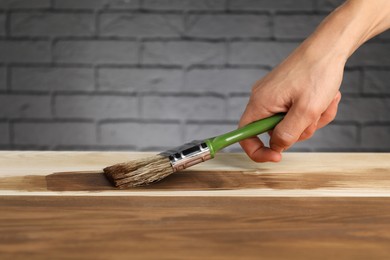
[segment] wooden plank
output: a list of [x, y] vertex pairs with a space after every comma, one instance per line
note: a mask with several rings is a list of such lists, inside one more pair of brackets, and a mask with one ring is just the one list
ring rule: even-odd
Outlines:
[[383, 198], [255, 198], [173, 197], [167, 198], [147, 197], [32, 197], [5, 196], [0, 198], [0, 259], [305, 259], [387, 259], [390, 255], [390, 206], [389, 199]]
[[278, 164], [257, 164], [250, 161], [242, 154], [221, 154], [215, 159], [184, 172], [174, 174], [161, 182], [147, 187], [128, 190], [117, 190], [110, 185], [101, 173], [101, 168], [115, 163], [151, 155], [146, 153], [62, 152], [0, 152], [0, 259], [207, 259], [334, 259], [390, 259], [390, 154], [316, 154], [294, 153], [285, 154], [283, 162]]
[[244, 154], [221, 154], [216, 159], [194, 167], [187, 171], [176, 173], [161, 182], [145, 187], [126, 190], [117, 190], [108, 183], [101, 171], [103, 167], [118, 162], [150, 155], [142, 153], [65, 152], [0, 152], [0, 195], [29, 195], [104, 196], [251, 196], [347, 196], [369, 197], [373, 196], [390, 197], [390, 154], [310, 154], [294, 153], [286, 154], [282, 163], [276, 164], [269, 163], [263, 164], [252, 163]]
[[[258, 163], [252, 162], [244, 153], [221, 153], [216, 155], [215, 159], [205, 162], [189, 168], [192, 171], [245, 171], [263, 173], [291, 173], [296, 172], [305, 173], [320, 172], [361, 171], [373, 169], [388, 169], [390, 166], [390, 153], [285, 153], [282, 162], [278, 163]], [[157, 153], [125, 152], [49, 152], [44, 151], [40, 152], [34, 151], [0, 151], [0, 176], [31, 175], [46, 175], [56, 172], [89, 171], [99, 171], [106, 166], [130, 160], [137, 159], [156, 154]]]

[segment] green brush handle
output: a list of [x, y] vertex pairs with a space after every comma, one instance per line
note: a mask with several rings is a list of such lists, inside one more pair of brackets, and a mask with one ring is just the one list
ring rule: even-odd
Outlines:
[[251, 137], [256, 136], [260, 134], [268, 131], [272, 129], [283, 119], [285, 115], [284, 113], [280, 113], [267, 118], [256, 121], [249, 124], [243, 127], [227, 133], [207, 140], [206, 141], [211, 153], [211, 156], [214, 157], [215, 153], [224, 148], [230, 145]]

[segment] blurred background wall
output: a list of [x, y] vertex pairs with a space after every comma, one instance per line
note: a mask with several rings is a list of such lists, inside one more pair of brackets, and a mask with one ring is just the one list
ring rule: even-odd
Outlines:
[[[246, 105], [252, 84], [267, 73], [307, 36], [326, 15], [343, 1], [319, 0], [77, 0], [0, 0], [0, 149], [77, 150], [159, 150], [192, 140], [216, 135], [235, 128], [238, 120]], [[291, 150], [300, 151], [390, 151], [390, 33], [387, 32], [365, 44], [348, 62], [342, 87], [343, 97], [336, 120], [329, 126], [317, 132], [312, 140], [298, 144]], [[238, 151], [236, 146], [230, 150]]]

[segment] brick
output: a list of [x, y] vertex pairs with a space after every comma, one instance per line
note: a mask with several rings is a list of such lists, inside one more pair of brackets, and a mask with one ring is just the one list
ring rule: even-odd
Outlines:
[[225, 10], [225, 0], [143, 0], [143, 9], [152, 10], [195, 10], [199, 11], [200, 10], [208, 11], [211, 10]]
[[175, 69], [151, 69], [147, 68], [141, 69], [115, 68], [101, 68], [98, 73], [99, 88], [102, 90], [121, 91], [126, 92], [180, 92], [183, 84], [183, 74], [181, 70]]
[[0, 118], [10, 119], [11, 118], [48, 118], [51, 116], [50, 101], [50, 96], [22, 95], [14, 95], [10, 94], [6, 95], [0, 95]]
[[168, 42], [146, 42], [144, 46], [143, 63], [148, 64], [157, 64], [180, 65], [187, 66], [195, 64], [223, 64], [225, 59], [225, 45], [221, 43], [194, 42], [184, 41], [170, 41]]
[[11, 15], [11, 35], [18, 36], [88, 36], [93, 35], [95, 29], [94, 26], [94, 16], [91, 14], [59, 13], [37, 12], [24, 12], [22, 13], [15, 13]]
[[34, 9], [49, 8], [51, 4], [50, 1], [51, 0], [0, 0], [0, 9], [17, 9], [21, 8], [30, 9]]
[[54, 58], [56, 62], [67, 63], [109, 63], [116, 64], [137, 63], [138, 57], [138, 45], [136, 42], [122, 41], [108, 41], [110, 40], [95, 41], [91, 40], [87, 41], [70, 41], [64, 40], [56, 43], [54, 47]]
[[0, 67], [0, 90], [5, 90], [7, 88], [7, 84], [6, 69], [4, 67]]
[[126, 96], [120, 96], [106, 95], [102, 96], [90, 95], [58, 95], [55, 100], [55, 106], [56, 116], [60, 118], [85, 118], [102, 119], [109, 118], [107, 119], [120, 118], [132, 118], [137, 117], [138, 113], [137, 105], [138, 103], [136, 97]]
[[39, 91], [56, 91], [93, 90], [94, 88], [94, 73], [93, 69], [87, 68], [68, 68], [46, 67], [15, 67], [11, 69], [11, 89], [16, 90]]
[[224, 118], [225, 112], [225, 106], [223, 98], [209, 97], [198, 97], [166, 96], [146, 96], [143, 100], [142, 108], [144, 118], [151, 119], [200, 119], [219, 119]]
[[303, 39], [309, 36], [315, 29], [325, 17], [321, 15], [276, 15], [274, 23], [275, 33], [275, 37], [281, 39]]
[[5, 123], [1, 122], [0, 125], [0, 145], [4, 145], [9, 144], [10, 137], [9, 132], [9, 130], [8, 123]]
[[377, 98], [367, 97], [363, 98], [355, 97], [357, 98], [349, 97], [344, 97], [339, 105], [338, 114], [336, 118], [338, 120], [343, 120], [361, 122], [365, 123], [368, 122], [390, 122], [390, 113], [387, 112], [390, 111], [390, 98]]
[[305, 148], [309, 149], [313, 151], [318, 151], [322, 149], [330, 149], [334, 150], [339, 149], [346, 150], [356, 148], [358, 145], [358, 132], [356, 126], [342, 125], [336, 125], [332, 124], [327, 126], [316, 131], [314, 135], [311, 139], [301, 142], [296, 143], [293, 147], [295, 149], [300, 149]]
[[372, 151], [376, 151], [379, 149], [385, 149], [386, 151], [390, 151], [390, 126], [385, 126], [378, 125], [374, 126], [364, 126], [362, 129], [362, 142], [361, 147], [366, 148], [372, 149]]
[[261, 0], [263, 1], [255, 0], [229, 0], [229, 10], [244, 10], [246, 11], [265, 10], [279, 11], [284, 10], [312, 10], [314, 1], [312, 0], [277, 0], [279, 1], [271, 0]]
[[200, 123], [191, 123], [186, 125], [184, 134], [185, 142], [189, 142], [193, 140], [203, 140], [219, 135], [229, 132], [237, 128], [237, 124], [227, 123], [211, 123], [204, 122]]
[[366, 94], [367, 93], [390, 94], [390, 70], [366, 70], [364, 73], [364, 77], [363, 90]]
[[228, 37], [232, 38], [243, 37], [271, 37], [269, 17], [266, 15], [237, 15], [233, 14], [225, 15], [214, 14], [212, 15], [189, 15], [188, 22], [189, 26], [186, 35], [194, 37], [215, 38], [223, 38]]
[[139, 0], [54, 0], [54, 8], [59, 9], [114, 9], [134, 9], [139, 8]]
[[100, 15], [99, 31], [102, 36], [120, 36], [143, 37], [177, 37], [183, 34], [184, 28], [184, 21], [182, 15], [156, 14], [146, 14], [142, 13], [132, 14], [124, 14], [110, 13]]
[[6, 34], [6, 16], [4, 14], [0, 14], [0, 36], [2, 36]]
[[390, 43], [367, 43], [361, 47], [352, 55], [347, 63], [347, 66], [390, 66]]
[[296, 43], [265, 42], [234, 42], [230, 44], [229, 64], [252, 65], [258, 65], [275, 66], [288, 56], [288, 54], [296, 48], [298, 44]]
[[336, 8], [341, 5], [341, 4], [345, 2], [345, 0], [318, 0], [317, 7], [318, 10], [321, 10], [330, 11]]
[[258, 69], [194, 69], [189, 71], [186, 77], [185, 92], [212, 92], [224, 94], [231, 93], [251, 93], [251, 88], [255, 82], [264, 76], [269, 71]]
[[14, 141], [16, 145], [40, 145], [47, 146], [62, 145], [66, 146], [75, 145], [92, 145], [96, 143], [96, 132], [94, 123], [82, 122], [37, 122], [33, 123], [14, 123]]
[[155, 148], [164, 147], [168, 148], [177, 146], [182, 144], [180, 138], [181, 134], [180, 125], [176, 123], [144, 123], [130, 122], [128, 123], [105, 123], [100, 126], [100, 132], [101, 142], [103, 145], [124, 146], [137, 146], [137, 148]]
[[342, 82], [340, 90], [343, 94], [355, 94], [360, 93], [361, 79], [361, 75], [360, 71], [344, 71], [343, 79]]
[[48, 41], [33, 41], [25, 40], [23, 41], [0, 41], [0, 60], [3, 62], [46, 62], [50, 61], [50, 46]]
[[232, 120], [236, 120], [238, 122], [241, 117], [241, 116], [245, 110], [247, 103], [248, 105], [249, 97], [249, 93], [248, 96], [244, 96], [232, 97], [229, 98], [227, 104], [227, 109], [228, 119]]

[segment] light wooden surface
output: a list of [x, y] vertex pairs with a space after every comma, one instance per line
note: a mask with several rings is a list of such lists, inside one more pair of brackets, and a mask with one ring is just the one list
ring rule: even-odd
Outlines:
[[101, 173], [103, 167], [119, 162], [148, 155], [144, 153], [64, 152], [0, 152], [0, 259], [190, 259], [390, 259], [390, 154], [377, 154], [293, 153], [285, 154], [282, 163], [255, 164], [250, 161], [242, 154], [219, 154], [216, 159], [171, 176], [159, 183], [143, 188], [128, 190], [117, 190], [109, 185]]

